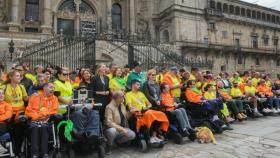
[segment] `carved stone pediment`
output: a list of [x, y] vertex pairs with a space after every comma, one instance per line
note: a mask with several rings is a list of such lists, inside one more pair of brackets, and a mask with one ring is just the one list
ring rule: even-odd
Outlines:
[[80, 19], [83, 21], [96, 21], [97, 17], [97, 15], [89, 11], [88, 12], [82, 13], [80, 15]]
[[76, 14], [76, 13], [71, 11], [67, 9], [63, 9], [65, 10], [61, 10], [57, 11], [57, 17], [60, 18], [70, 19], [75, 18]]

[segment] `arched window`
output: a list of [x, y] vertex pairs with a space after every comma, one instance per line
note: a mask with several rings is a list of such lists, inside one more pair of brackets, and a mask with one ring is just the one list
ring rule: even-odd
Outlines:
[[114, 30], [118, 30], [122, 29], [122, 10], [120, 5], [116, 3], [114, 5], [113, 3], [112, 10], [112, 29]]
[[227, 13], [228, 11], [228, 5], [227, 4], [223, 4], [223, 12]]
[[28, 21], [38, 21], [39, 19], [39, 0], [26, 0], [25, 16], [25, 20]]
[[246, 14], [245, 11], [246, 13], [245, 8], [241, 8], [241, 16], [246, 16]]
[[240, 15], [240, 8], [241, 7], [237, 6], [235, 8], [235, 13], [236, 15]]
[[83, 1], [82, 1], [79, 7], [79, 11], [82, 13], [88, 12], [95, 13], [94, 9], [87, 3]]
[[168, 43], [169, 41], [169, 31], [168, 30], [164, 30], [162, 34], [162, 43]]
[[217, 9], [218, 11], [222, 11], [222, 5], [219, 1], [217, 4]]
[[262, 20], [265, 21], [266, 19], [266, 14], [264, 13], [262, 13]]
[[210, 0], [209, 4], [210, 2], [210, 8], [215, 9], [215, 1], [214, 0]]
[[58, 10], [68, 10], [72, 12], [75, 12], [76, 10], [75, 4], [73, 0], [66, 0], [59, 6]]
[[257, 15], [257, 19], [259, 19], [260, 21], [261, 17], [261, 14], [258, 10]]
[[271, 20], [271, 15], [269, 14], [267, 14], [267, 21], [270, 22]]
[[232, 5], [230, 5], [229, 11], [232, 15], [234, 12], [234, 6]]
[[256, 19], [256, 11], [253, 10], [252, 13], [252, 18], [255, 19]]
[[250, 18], [251, 18], [251, 10], [249, 9], [247, 9], [247, 17]]
[[275, 15], [272, 15], [272, 22], [275, 23], [276, 22]]

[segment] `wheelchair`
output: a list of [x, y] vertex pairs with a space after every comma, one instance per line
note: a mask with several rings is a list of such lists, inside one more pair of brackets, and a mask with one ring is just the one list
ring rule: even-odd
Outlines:
[[11, 158], [15, 157], [15, 154], [13, 152], [13, 145], [11, 140], [11, 136], [10, 133], [7, 132], [1, 135], [0, 136], [0, 143], [3, 148], [7, 150], [6, 151], [5, 153], [0, 153], [0, 157], [11, 157]]
[[[49, 133], [48, 148], [49, 146], [49, 154], [48, 152], [49, 157], [54, 158], [61, 158], [62, 156], [62, 154], [60, 152], [60, 141], [57, 134], [55, 126], [55, 123], [63, 118], [63, 116], [59, 114], [54, 114], [56, 115], [52, 115], [47, 123], [48, 128], [50, 132]], [[22, 147], [22, 153], [24, 153], [24, 157], [27, 158], [31, 157], [31, 142], [30, 131], [29, 126], [25, 131], [25, 136], [24, 141]], [[29, 124], [31, 123], [31, 120], [28, 120], [28, 118], [25, 118], [28, 125]], [[43, 126], [43, 124], [38, 123], [37, 125], [39, 126]]]
[[[94, 149], [99, 152], [98, 153], [98, 157], [100, 158], [104, 158], [105, 156], [105, 145], [106, 147], [105, 139], [102, 127], [102, 124], [100, 120], [99, 111], [102, 107], [102, 104], [94, 104], [94, 108], [92, 109], [86, 108], [91, 106], [91, 100], [89, 97], [89, 91], [84, 89], [80, 89], [74, 92], [74, 94], [73, 105], [67, 106], [67, 109], [66, 120], [71, 120], [73, 123], [73, 129], [71, 133], [72, 139], [71, 141], [67, 140], [66, 141], [64, 136], [60, 135], [60, 138], [64, 140], [63, 142], [65, 143], [66, 151], [69, 158], [75, 158], [77, 153], [82, 154], [88, 154]], [[75, 123], [75, 122], [74, 118], [75, 114], [82, 112], [82, 113], [86, 111], [92, 113], [93, 116], [95, 121], [96, 121], [94, 125], [95, 127], [94, 132], [90, 131], [86, 131], [79, 129]], [[62, 131], [65, 127], [62, 126]]]
[[[130, 129], [131, 129], [136, 132], [136, 137], [134, 141], [134, 144], [139, 148], [141, 152], [145, 153], [146, 152], [151, 148], [163, 148], [166, 143], [167, 145], [167, 140], [165, 140], [159, 143], [151, 143], [150, 140], [150, 133], [151, 129], [150, 129], [145, 126], [141, 126], [139, 130], [137, 132], [136, 126], [137, 120], [142, 117], [147, 110], [143, 109], [140, 113], [136, 113], [131, 117], [129, 121], [129, 125]], [[159, 128], [160, 124], [160, 122], [156, 121], [154, 121], [152, 125], [152, 127]], [[158, 134], [160, 134], [164, 136], [166, 139], [166, 137], [165, 133], [162, 132]]]

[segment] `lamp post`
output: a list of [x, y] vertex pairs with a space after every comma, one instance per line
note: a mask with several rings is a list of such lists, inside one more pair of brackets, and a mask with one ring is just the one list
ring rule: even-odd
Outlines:
[[14, 43], [12, 39], [8, 44], [9, 44], [9, 52], [11, 55], [11, 56], [10, 60], [13, 61], [13, 55], [15, 48], [14, 47]]

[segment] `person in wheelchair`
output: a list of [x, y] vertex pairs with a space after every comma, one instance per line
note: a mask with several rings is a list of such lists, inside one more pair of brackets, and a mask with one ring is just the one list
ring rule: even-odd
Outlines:
[[257, 90], [256, 89], [252, 84], [252, 81], [251, 80], [247, 80], [246, 82], [246, 86], [244, 87], [244, 91], [246, 98], [249, 102], [253, 104], [254, 110], [254, 114], [256, 117], [260, 117], [264, 116], [258, 111], [258, 102], [259, 98], [256, 95]]
[[267, 100], [267, 106], [269, 107], [265, 107], [263, 111], [268, 113], [271, 112], [276, 113], [274, 114], [280, 113], [280, 108], [279, 110], [280, 102], [279, 98], [275, 97], [271, 87], [269, 87], [265, 84], [265, 80], [261, 79], [259, 83], [259, 86], [257, 88], [258, 94], [260, 97], [261, 98], [266, 98]]
[[113, 147], [115, 141], [118, 145], [126, 143], [128, 146], [130, 142], [130, 141], [134, 139], [135, 137], [135, 132], [130, 129], [129, 130], [128, 119], [132, 116], [128, 113], [124, 104], [124, 93], [121, 91], [115, 91], [112, 96], [112, 101], [106, 106], [105, 113], [105, 135], [108, 140], [107, 143], [107, 154], [111, 154], [112, 145]]
[[[161, 143], [164, 141], [161, 135], [160, 136], [161, 132], [168, 132], [169, 122], [167, 117], [163, 112], [159, 111], [151, 110], [152, 105], [151, 104], [145, 96], [140, 90], [140, 81], [136, 80], [132, 80], [132, 91], [126, 93], [125, 98], [126, 103], [129, 109], [134, 115], [137, 119], [136, 124], [136, 132], [139, 132], [140, 128], [144, 126], [151, 130], [150, 144], [151, 143]], [[155, 121], [156, 122], [160, 124], [154, 125]]]
[[180, 129], [182, 132], [183, 136], [186, 136], [195, 133], [195, 132], [191, 125], [185, 109], [183, 108], [179, 108], [179, 104], [175, 102], [174, 97], [171, 95], [169, 85], [164, 83], [163, 83], [160, 88], [161, 88], [161, 99], [162, 97], [161, 105], [162, 105], [164, 109], [163, 110], [170, 114], [175, 116], [177, 121], [178, 121]]
[[243, 103], [246, 97], [242, 92], [239, 86], [239, 83], [237, 81], [233, 81], [233, 86], [230, 91], [230, 94], [231, 96], [239, 106], [240, 112], [241, 116], [242, 114], [243, 119], [246, 119], [247, 118], [247, 114], [246, 116], [244, 108], [244, 103]]
[[7, 129], [7, 125], [5, 121], [6, 121], [12, 117], [13, 109], [12, 111], [12, 106], [8, 103], [4, 101], [4, 90], [2, 89], [0, 89], [0, 136], [1, 136], [7, 132], [8, 132]]
[[[187, 84], [187, 88], [185, 94], [187, 101], [191, 103], [191, 108], [198, 108], [201, 110], [211, 111], [212, 121], [220, 120], [219, 119], [218, 114], [221, 109], [223, 109], [223, 103], [222, 99], [218, 98], [220, 99], [207, 100], [206, 97], [205, 99], [201, 91], [196, 88], [196, 82], [192, 80], [189, 80]], [[200, 105], [202, 106], [199, 106]]]
[[44, 158], [48, 158], [48, 150], [49, 130], [50, 126], [49, 122], [50, 116], [51, 116], [57, 113], [58, 108], [59, 104], [58, 99], [54, 94], [54, 90], [55, 88], [54, 84], [50, 83], [46, 83], [43, 87], [43, 92], [38, 94], [35, 94], [31, 96], [27, 107], [25, 113], [27, 117], [31, 118], [31, 121], [28, 123], [30, 132], [31, 144], [31, 154], [32, 158], [42, 157]]

